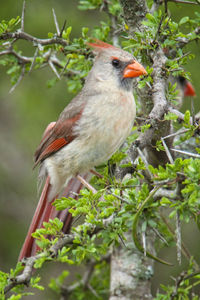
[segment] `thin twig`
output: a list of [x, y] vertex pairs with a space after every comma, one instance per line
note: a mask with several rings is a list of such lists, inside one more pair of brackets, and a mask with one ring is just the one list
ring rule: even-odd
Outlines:
[[68, 65], [70, 60], [68, 59], [65, 65], [60, 73], [60, 77], [62, 77], [65, 72], [65, 71], [67, 67], [67, 65]]
[[168, 246], [169, 246], [169, 243], [167, 241], [160, 233], [156, 228], [152, 227], [151, 228], [160, 239]]
[[161, 138], [162, 143], [165, 149], [165, 151], [170, 162], [172, 165], [174, 162], [174, 161], [170, 152], [163, 138]]
[[56, 68], [51, 60], [51, 58], [48, 62], [50, 67], [51, 67], [52, 70], [55, 74], [60, 81], [61, 79], [61, 78], [59, 74], [56, 69]]
[[181, 264], [181, 243], [182, 245], [181, 238], [181, 230], [180, 215], [178, 209], [176, 212], [176, 238], [177, 254], [177, 260], [179, 264], [180, 266]]
[[89, 283], [87, 286], [88, 288], [97, 299], [102, 299], [97, 293], [94, 289]]
[[12, 55], [16, 57], [18, 59], [19, 63], [22, 63], [23, 64], [32, 62], [32, 57], [28, 57], [24, 56], [21, 55], [11, 48], [12, 49], [5, 50], [0, 52], [0, 56], [7, 55], [11, 54]]
[[60, 31], [57, 19], [54, 8], [52, 8], [53, 15], [55, 26], [56, 27], [57, 35], [60, 36]]
[[151, 172], [150, 172], [149, 168], [149, 164], [145, 156], [140, 148], [138, 147], [137, 149], [138, 153], [145, 165], [147, 173], [148, 173], [149, 180], [153, 179], [152, 178]]
[[176, 132], [168, 135], [164, 137], [162, 137], [163, 140], [169, 138], [179, 135], [183, 134], [189, 131], [191, 129], [184, 129], [186, 130], [178, 131]]
[[190, 51], [186, 53], [179, 57], [174, 59], [174, 61], [178, 61], [187, 56], [192, 52]]
[[63, 297], [63, 299], [67, 299], [68, 296], [76, 289], [81, 286], [86, 287], [90, 289], [89, 284], [89, 282], [92, 276], [96, 265], [104, 261], [108, 261], [110, 258], [110, 253], [107, 254], [107, 255], [100, 257], [102, 258], [98, 261], [91, 260], [87, 265], [87, 268], [81, 280], [80, 281], [73, 284], [67, 287], [63, 286], [61, 288], [61, 293]]
[[59, 34], [60, 38], [62, 38], [63, 31], [65, 30], [66, 24], [66, 20], [65, 20], [60, 32], [60, 36]]
[[127, 204], [129, 204], [131, 203], [127, 200], [115, 194], [108, 190], [107, 189], [108, 194], [112, 195], [113, 196], [123, 202]]
[[26, 0], [24, 0], [22, 9], [21, 22], [21, 31], [24, 31], [24, 22], [25, 14], [26, 4]]
[[[163, 214], [160, 211], [160, 216], [162, 220], [165, 224], [167, 227], [169, 231], [170, 233], [171, 231], [172, 236], [175, 237], [175, 233], [174, 230], [171, 225]], [[189, 251], [183, 241], [181, 243], [181, 251], [184, 256], [185, 256], [188, 261], [192, 260], [191, 259], [191, 255]], [[199, 268], [198, 263], [193, 259], [195, 270], [198, 270]]]
[[33, 59], [28, 73], [29, 75], [33, 69], [37, 56], [39, 50], [38, 47], [37, 47], [33, 57]]
[[[180, 121], [184, 121], [184, 114], [177, 110], [172, 107], [170, 107], [169, 106], [168, 111], [178, 116], [178, 118]], [[190, 123], [192, 126], [192, 117], [190, 117]]]
[[25, 63], [22, 67], [22, 70], [20, 75], [17, 81], [9, 91], [10, 95], [20, 83], [22, 80], [25, 74]]
[[170, 150], [171, 150], [178, 153], [185, 155], [187, 155], [191, 157], [198, 158], [200, 158], [200, 155], [198, 154], [193, 153], [181, 150], [171, 148]]
[[101, 9], [105, 11], [110, 19], [111, 23], [111, 34], [114, 47], [115, 46], [119, 46], [119, 36], [120, 32], [117, 28], [117, 26], [118, 22], [119, 24], [118, 17], [110, 13], [108, 3], [110, 3], [106, 0], [104, 0], [102, 5]]
[[144, 253], [145, 258], [146, 256], [146, 250], [147, 252], [146, 245], [146, 237], [145, 232], [142, 232], [142, 241]]
[[167, 0], [169, 1], [177, 3], [186, 4], [199, 5], [200, 3], [195, 2], [191, 1], [181, 0]]
[[78, 175], [77, 174], [77, 178], [83, 185], [84, 186], [90, 190], [90, 192], [91, 190], [93, 194], [97, 193], [96, 189], [89, 184], [82, 176]]

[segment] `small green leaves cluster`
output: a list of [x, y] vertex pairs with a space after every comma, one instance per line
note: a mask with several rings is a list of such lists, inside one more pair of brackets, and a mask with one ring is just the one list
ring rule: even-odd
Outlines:
[[121, 7], [119, 1], [115, 0], [112, 0], [107, 3], [107, 1], [99, 0], [79, 0], [79, 3], [78, 8], [81, 10], [90, 10], [97, 9], [104, 10], [108, 13], [112, 14], [113, 16], [117, 17], [121, 11]]
[[32, 235], [37, 241], [37, 245], [43, 250], [48, 249], [52, 243], [48, 237], [53, 236], [54, 238], [54, 243], [56, 243], [58, 238], [61, 237], [61, 230], [63, 226], [63, 223], [57, 218], [53, 219], [48, 222], [44, 222], [43, 224], [43, 228], [37, 229], [35, 233], [32, 234]]
[[[190, 53], [185, 53], [183, 48], [184, 42], [188, 43], [199, 39], [199, 35], [195, 31], [196, 28], [199, 27], [200, 23], [199, 13], [196, 13], [196, 18], [192, 20], [188, 17], [185, 17], [180, 20], [179, 23], [172, 21], [171, 17], [165, 15], [161, 10], [157, 10], [153, 14], [147, 13], [146, 18], [142, 23], [146, 30], [134, 32], [134, 37], [130, 37], [122, 42], [122, 44], [126, 50], [133, 51], [133, 54], [138, 58], [139, 58], [148, 65], [152, 64], [147, 59], [151, 51], [155, 51], [157, 47], [160, 47], [165, 53], [168, 58], [164, 72], [165, 72], [168, 77], [170, 74], [176, 77], [179, 75], [181, 75], [189, 79], [189, 73], [185, 72], [183, 66], [188, 63], [188, 59], [193, 59], [194, 55]], [[190, 31], [189, 33], [184, 33], [187, 27]], [[177, 44], [180, 44], [180, 46], [177, 50]], [[150, 82], [150, 78], [148, 81]]]
[[195, 286], [198, 286], [200, 283], [200, 271], [195, 270], [193, 259], [191, 259], [188, 269], [180, 274], [177, 279], [176, 284], [176, 286], [172, 285], [167, 285], [161, 284], [161, 290], [159, 291], [154, 299], [157, 300], [182, 299], [187, 300], [194, 299], [192, 300], [197, 300], [199, 299], [199, 295], [198, 295], [194, 292], [193, 291]]
[[[13, 282], [15, 282], [15, 280], [19, 274], [23, 271], [24, 267], [22, 263], [20, 262], [18, 262], [15, 269], [11, 269], [9, 273], [6, 273], [1, 271], [0, 274], [0, 299], [5, 300], [5, 299], [12, 300], [18, 300], [23, 298], [23, 300], [25, 296], [31, 296], [35, 294], [31, 292], [25, 292], [24, 289], [25, 288], [23, 284], [19, 284], [15, 286], [10, 290], [12, 290], [12, 294], [11, 296], [6, 298], [4, 291], [5, 287]], [[35, 288], [39, 290], [44, 290], [44, 287], [41, 285], [39, 283], [41, 279], [38, 275], [31, 277], [31, 278], [29, 283], [30, 287]]]
[[12, 18], [9, 20], [8, 21], [2, 20], [0, 24], [0, 34], [10, 32], [17, 28], [18, 25], [20, 24], [21, 20], [19, 16], [15, 17], [17, 18]]
[[[46, 66], [49, 67], [49, 62], [54, 65], [54, 69], [51, 70], [56, 74], [53, 78], [47, 81], [48, 87], [52, 87], [61, 77], [66, 76], [67, 78], [66, 84], [69, 92], [76, 93], [80, 90], [92, 64], [92, 55], [91, 51], [87, 45], [87, 42], [91, 41], [90, 37], [102, 40], [107, 40], [110, 32], [110, 18], [105, 21], [101, 21], [99, 26], [94, 28], [88, 35], [88, 28], [83, 26], [80, 38], [71, 38], [71, 34], [73, 30], [72, 26], [69, 26], [62, 31], [62, 36], [51, 32], [49, 32], [47, 38], [52, 39], [57, 39], [58, 42], [49, 43], [48, 45], [41, 45], [39, 39], [35, 38], [34, 44], [36, 47], [37, 51], [34, 56], [27, 57], [23, 56], [23, 49], [19, 49], [15, 43], [17, 41], [13, 38], [6, 43], [4, 41], [6, 38], [6, 33], [11, 32], [17, 33], [17, 27], [21, 21], [19, 17], [18, 17], [7, 22], [3, 20], [0, 24], [0, 38], [2, 34], [3, 39], [0, 39], [0, 49], [1, 51], [10, 49], [11, 45], [10, 42], [12, 42], [12, 48], [15, 53], [9, 53], [0, 57], [0, 63], [7, 68], [7, 74], [11, 76], [11, 82], [14, 86], [21, 77], [35, 69], [39, 69]], [[80, 1], [79, 9], [104, 9], [104, 2], [101, 0], [88, 0], [84, 1]], [[105, 7], [105, 11], [109, 14], [119, 14], [121, 7], [117, 0], [112, 0]]]
[[157, 168], [149, 167], [154, 176], [156, 181], [168, 180], [168, 184], [169, 184], [176, 189], [178, 185], [180, 189], [180, 194], [175, 197], [174, 199], [163, 197], [160, 202], [160, 205], [165, 207], [166, 206], [172, 208], [170, 215], [172, 219], [176, 214], [177, 209], [180, 214], [180, 219], [188, 223], [193, 218], [199, 225], [199, 220], [200, 200], [200, 186], [199, 188], [200, 176], [199, 170], [200, 164], [200, 159], [187, 159], [177, 158], [173, 164], [167, 164], [165, 168], [161, 166]]
[[97, 9], [101, 6], [103, 1], [101, 0], [80, 0], [79, 3], [78, 9], [79, 8], [81, 10], [90, 10]]

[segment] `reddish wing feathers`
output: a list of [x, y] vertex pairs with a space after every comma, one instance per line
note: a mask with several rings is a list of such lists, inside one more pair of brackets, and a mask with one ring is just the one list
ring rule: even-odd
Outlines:
[[75, 136], [73, 132], [73, 128], [76, 123], [80, 118], [82, 114], [83, 109], [81, 109], [81, 111], [74, 116], [70, 118], [64, 119], [59, 119], [53, 127], [52, 125], [52, 129], [48, 131], [47, 132], [44, 136], [35, 154], [35, 166], [40, 162], [51, 155], [59, 150], [64, 146], [71, 142], [75, 137]]
[[42, 153], [39, 158], [41, 159], [39, 160], [42, 160], [52, 154], [56, 152], [68, 143], [64, 137], [63, 138], [59, 138], [52, 142]]

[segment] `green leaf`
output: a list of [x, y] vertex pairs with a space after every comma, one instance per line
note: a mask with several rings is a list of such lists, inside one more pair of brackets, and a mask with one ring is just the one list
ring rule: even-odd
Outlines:
[[166, 114], [165, 113], [164, 119], [167, 120], [177, 120], [178, 118], [178, 116], [176, 114], [169, 112]]
[[171, 202], [168, 198], [164, 197], [162, 197], [160, 201], [161, 205], [164, 206], [172, 204], [171, 203]]
[[46, 257], [42, 257], [38, 259], [37, 259], [35, 263], [34, 264], [34, 268], [38, 269], [41, 268], [46, 259]]
[[183, 17], [179, 22], [179, 25], [182, 25], [186, 23], [190, 20], [188, 16]]
[[190, 112], [191, 111], [187, 110], [184, 115], [184, 122], [189, 125], [190, 123]]
[[62, 36], [64, 39], [69, 40], [69, 37], [72, 30], [72, 26], [69, 26], [65, 31], [64, 29]]
[[36, 277], [32, 277], [30, 281], [30, 283], [31, 287], [35, 288], [39, 290], [44, 290], [44, 287], [43, 286], [38, 284], [40, 282], [41, 278], [38, 276]]
[[156, 19], [152, 14], [148, 13], [146, 14], [146, 18], [150, 21], [155, 24], [157, 24], [157, 20]]
[[9, 300], [17, 300], [22, 299], [22, 296], [24, 295], [20, 294], [18, 295], [12, 295], [12, 296], [7, 299]]

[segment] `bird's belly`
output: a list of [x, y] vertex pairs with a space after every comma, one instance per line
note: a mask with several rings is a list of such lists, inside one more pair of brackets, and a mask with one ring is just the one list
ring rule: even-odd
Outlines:
[[133, 121], [135, 116], [135, 111], [133, 107], [132, 111], [129, 106], [129, 110], [126, 110], [126, 113], [120, 114], [118, 108], [115, 113], [113, 109], [112, 115], [104, 113], [103, 117], [95, 120], [89, 124], [82, 127], [86, 130], [79, 133], [79, 137], [65, 147], [61, 151], [65, 152], [64, 157], [66, 156], [65, 165], [76, 173], [83, 172], [93, 167], [101, 164], [108, 160], [112, 155], [122, 144], [130, 133], [133, 125]]
[[51, 178], [51, 182], [59, 178], [59, 182], [66, 182], [70, 177], [74, 177], [79, 173], [86, 172], [92, 168], [101, 164], [108, 160], [116, 150], [120, 147], [127, 137], [130, 134], [135, 116], [135, 111], [134, 100], [130, 99], [133, 101], [133, 106], [129, 103], [121, 105], [121, 104], [116, 108], [116, 104], [111, 111], [105, 109], [100, 114], [95, 116], [95, 112], [91, 115], [95, 117], [83, 118], [84, 122], [80, 123], [77, 129], [77, 136], [74, 140], [44, 161], [47, 171]]

